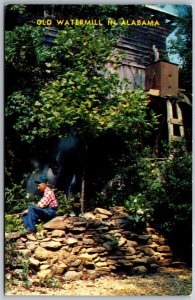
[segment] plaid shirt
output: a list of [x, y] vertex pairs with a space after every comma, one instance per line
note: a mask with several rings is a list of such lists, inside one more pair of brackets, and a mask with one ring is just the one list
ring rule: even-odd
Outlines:
[[44, 208], [48, 206], [51, 208], [53, 207], [57, 207], [58, 206], [58, 202], [54, 193], [50, 188], [46, 187], [44, 191], [44, 194], [40, 201], [39, 200], [38, 205], [42, 208]]

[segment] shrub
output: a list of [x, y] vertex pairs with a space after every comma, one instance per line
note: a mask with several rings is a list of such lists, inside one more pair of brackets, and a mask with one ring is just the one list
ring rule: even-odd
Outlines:
[[29, 269], [29, 265], [28, 260], [23, 254], [19, 254], [17, 250], [17, 242], [11, 240], [7, 240], [5, 244], [5, 275], [6, 273], [5, 280], [5, 285], [7, 289], [12, 285], [17, 285], [18, 281], [18, 280], [22, 281], [25, 287], [28, 286], [29, 275], [31, 274], [31, 270]]

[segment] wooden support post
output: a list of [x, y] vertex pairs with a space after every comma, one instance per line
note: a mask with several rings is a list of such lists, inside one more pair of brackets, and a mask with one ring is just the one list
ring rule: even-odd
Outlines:
[[83, 175], [81, 185], [81, 201], [80, 199], [81, 203], [81, 215], [85, 214], [84, 213], [84, 206], [85, 192], [85, 180]]
[[[167, 102], [167, 115], [168, 133], [168, 139], [169, 143], [172, 141], [182, 141], [182, 140], [184, 137], [184, 126], [183, 122], [182, 113], [181, 109], [177, 102], [175, 104], [176, 111], [176, 115], [177, 116], [173, 117], [173, 105], [168, 99]], [[174, 130], [174, 126], [179, 126], [179, 130], [178, 135], [175, 135]]]
[[168, 139], [169, 143], [171, 142], [172, 138], [173, 134], [174, 136], [173, 128], [173, 124], [171, 123], [171, 119], [173, 119], [173, 114], [172, 105], [170, 101], [168, 99], [167, 101], [167, 116], [168, 132]]
[[179, 127], [180, 132], [180, 136], [183, 137], [184, 137], [184, 128], [183, 123], [182, 112], [180, 106], [179, 107], [178, 103], [176, 103], [176, 110], [178, 119], [182, 122], [181, 123]]

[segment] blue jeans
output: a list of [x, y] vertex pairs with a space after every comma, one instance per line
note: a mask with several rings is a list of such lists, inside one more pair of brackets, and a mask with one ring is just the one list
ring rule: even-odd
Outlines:
[[28, 214], [23, 215], [22, 218], [24, 223], [24, 227], [28, 230], [32, 231], [36, 231], [36, 226], [35, 228], [36, 223], [39, 218], [45, 221], [47, 221], [51, 219], [55, 216], [56, 212], [56, 209], [52, 208], [41, 208], [37, 206], [33, 205], [29, 205], [28, 208]]

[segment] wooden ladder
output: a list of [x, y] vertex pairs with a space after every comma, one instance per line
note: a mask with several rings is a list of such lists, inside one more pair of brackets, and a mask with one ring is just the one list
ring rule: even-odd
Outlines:
[[[169, 142], [176, 141], [182, 141], [184, 137], [184, 126], [183, 122], [182, 113], [181, 109], [177, 102], [173, 103], [169, 100], [167, 100], [167, 114], [168, 132], [168, 136]], [[177, 135], [175, 134], [176, 126], [180, 126], [177, 129]], [[175, 111], [174, 109], [173, 105], [175, 105]]]

